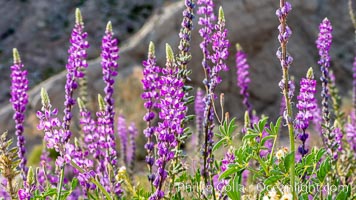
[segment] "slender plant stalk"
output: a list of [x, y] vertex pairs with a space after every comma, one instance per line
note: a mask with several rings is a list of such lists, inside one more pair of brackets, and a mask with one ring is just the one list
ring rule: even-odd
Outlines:
[[60, 179], [60, 181], [57, 188], [57, 195], [56, 199], [58, 200], [62, 199], [59, 197], [61, 197], [61, 193], [64, 177], [64, 164], [61, 168]]
[[[285, 101], [286, 107], [286, 120], [288, 128], [289, 136], [290, 147], [290, 151], [292, 155], [289, 172], [290, 172], [290, 182], [291, 190], [293, 195], [293, 199], [296, 200], [297, 198], [295, 190], [295, 141], [294, 128], [292, 119], [293, 115], [292, 111], [290, 95], [289, 94], [290, 90], [289, 85], [290, 87], [289, 70], [289, 64], [287, 58], [287, 39], [284, 39], [280, 41], [281, 44], [280, 49], [281, 53], [280, 58], [282, 64], [282, 68], [283, 74], [282, 78], [284, 86], [283, 87], [283, 93]], [[285, 13], [285, 16], [280, 17], [280, 25], [281, 27], [280, 34], [286, 34], [288, 33], [286, 32], [291, 30], [287, 30], [287, 16], [286, 18], [287, 13]], [[280, 0], [280, 8], [288, 6], [287, 5], [285, 0]]]

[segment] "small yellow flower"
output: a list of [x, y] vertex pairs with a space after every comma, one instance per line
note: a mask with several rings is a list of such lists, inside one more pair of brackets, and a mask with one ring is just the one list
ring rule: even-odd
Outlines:
[[126, 168], [127, 167], [124, 166], [120, 167], [118, 172], [116, 176], [116, 180], [119, 181], [120, 181], [126, 178]]

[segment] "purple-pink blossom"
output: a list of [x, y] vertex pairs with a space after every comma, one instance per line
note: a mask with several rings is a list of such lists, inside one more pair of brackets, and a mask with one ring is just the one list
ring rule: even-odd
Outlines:
[[23, 69], [25, 67], [21, 61], [18, 51], [14, 47], [13, 52], [13, 65], [10, 67], [11, 71], [11, 80], [12, 78], [11, 87], [11, 97], [10, 101], [12, 105], [12, 107], [15, 112], [13, 116], [15, 123], [15, 129], [16, 129], [15, 133], [17, 137], [17, 145], [19, 149], [18, 154], [21, 161], [20, 164], [21, 174], [24, 181], [26, 181], [27, 168], [26, 165], [27, 161], [25, 155], [26, 151], [25, 144], [25, 138], [23, 134], [24, 130], [24, 124], [26, 107], [28, 103], [28, 93], [27, 95], [28, 86], [27, 71]]

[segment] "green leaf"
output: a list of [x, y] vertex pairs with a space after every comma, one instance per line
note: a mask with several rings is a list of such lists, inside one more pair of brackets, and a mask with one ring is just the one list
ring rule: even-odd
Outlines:
[[267, 187], [267, 185], [272, 185], [278, 181], [279, 180], [283, 178], [283, 175], [273, 175], [275, 176], [271, 176], [266, 179], [265, 179], [264, 183]]
[[77, 187], [78, 183], [78, 179], [77, 178], [73, 178], [71, 184], [71, 190], [73, 190]]
[[326, 176], [331, 169], [330, 159], [328, 156], [321, 164], [319, 170], [317, 172], [317, 177], [321, 183], [324, 182]]
[[227, 191], [227, 193], [228, 197], [232, 200], [240, 200], [240, 195], [241, 197], [240, 190], [241, 188], [239, 187], [243, 187], [241, 185], [242, 172], [235, 175], [234, 178], [229, 181], [229, 185], [231, 189], [232, 190]]
[[295, 162], [294, 157], [294, 152], [291, 152], [285, 156], [284, 160], [284, 164], [286, 171], [289, 171], [290, 167], [293, 161], [294, 162]]
[[320, 148], [316, 155], [315, 160], [315, 162], [319, 162], [319, 161], [326, 152], [326, 150], [321, 148], [321, 150]]
[[246, 134], [242, 139], [243, 141], [251, 139], [253, 139], [259, 136], [259, 134], [255, 134], [249, 133], [251, 134]]
[[261, 144], [261, 145], [265, 145], [263, 144], [268, 140], [273, 139], [277, 136], [273, 135], [268, 135], [270, 136], [267, 136], [263, 138], [262, 137]]
[[278, 134], [281, 124], [282, 120], [282, 117], [279, 117], [277, 120], [277, 121], [274, 127], [274, 133], [277, 134]]
[[235, 167], [231, 167], [229, 168], [220, 175], [219, 180], [225, 179], [226, 178], [232, 174], [239, 171], [237, 167], [236, 168], [236, 164]]
[[224, 138], [223, 138], [217, 142], [214, 146], [212, 150], [213, 152], [221, 147], [227, 139], [225, 136]]
[[262, 133], [264, 129], [267, 122], [267, 118], [264, 118], [258, 122], [258, 130], [261, 134]]
[[237, 118], [235, 118], [231, 119], [231, 120], [228, 127], [228, 134], [230, 137], [235, 130], [236, 130], [237, 126], [235, 123], [236, 119]]
[[336, 200], [347, 200], [347, 193], [343, 190], [341, 191], [340, 192], [336, 197]]
[[[220, 125], [219, 127], [219, 131], [221, 134], [218, 134], [219, 136], [220, 135], [221, 138], [224, 134], [224, 137], [226, 135], [224, 130], [223, 126]], [[217, 134], [216, 134], [214, 135], [218, 135]]]

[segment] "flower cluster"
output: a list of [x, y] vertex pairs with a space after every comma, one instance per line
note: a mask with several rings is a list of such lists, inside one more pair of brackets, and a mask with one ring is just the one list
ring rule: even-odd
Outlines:
[[125, 165], [127, 166], [128, 164], [128, 155], [127, 151], [128, 147], [128, 137], [127, 139], [128, 133], [127, 129], [126, 120], [125, 118], [121, 113], [118, 118], [118, 124], [117, 128], [119, 139], [120, 137], [120, 142], [122, 157]]
[[316, 41], [316, 45], [319, 51], [320, 60], [318, 62], [321, 68], [322, 76], [321, 75], [322, 89], [321, 93], [322, 101], [322, 107], [323, 127], [324, 125], [323, 131], [324, 139], [329, 148], [329, 149], [333, 149], [332, 144], [331, 145], [333, 138], [333, 134], [331, 134], [331, 129], [329, 112], [329, 93], [328, 86], [329, 74], [330, 58], [329, 51], [331, 46], [332, 40], [332, 27], [330, 22], [326, 17], [321, 23], [319, 27], [319, 33], [318, 38]]
[[[210, 74], [210, 67], [208, 64], [208, 60], [210, 57], [209, 46], [211, 45], [212, 41], [211, 37], [213, 33], [214, 29], [214, 27], [213, 23], [216, 19], [216, 18], [214, 14], [214, 4], [212, 0], [198, 0], [196, 5], [199, 5], [197, 12], [197, 14], [201, 15], [203, 17], [199, 17], [198, 24], [202, 26], [200, 30], [199, 31], [200, 36], [204, 39], [203, 40], [200, 44], [200, 48], [202, 49], [203, 54], [203, 58], [202, 65], [204, 69], [207, 74]], [[206, 85], [208, 80], [205, 79], [206, 80], [203, 81]]]
[[144, 107], [148, 110], [144, 117], [144, 121], [146, 121], [147, 125], [146, 129], [143, 132], [147, 139], [147, 143], [145, 144], [145, 148], [147, 151], [146, 159], [145, 159], [149, 169], [149, 173], [148, 177], [150, 182], [154, 181], [154, 176], [152, 173], [152, 167], [154, 163], [154, 157], [153, 153], [154, 149], [154, 144], [153, 140], [154, 134], [156, 128], [152, 125], [152, 121], [155, 117], [154, 109], [159, 107], [159, 103], [156, 99], [160, 96], [159, 95], [158, 89], [160, 89], [160, 79], [159, 74], [161, 70], [156, 63], [155, 52], [155, 48], [153, 42], [150, 42], [149, 47], [147, 60], [143, 61], [143, 67], [144, 65], [142, 82], [144, 91], [141, 97], [145, 100]]
[[198, 134], [197, 139], [198, 139], [198, 143], [201, 144], [201, 142], [203, 139], [203, 128], [204, 110], [205, 105], [204, 100], [204, 93], [202, 89], [198, 88], [196, 93], [194, 106], [195, 114], [195, 118], [196, 130]]
[[114, 131], [114, 118], [115, 114], [114, 109], [114, 100], [113, 96], [115, 79], [114, 79], [117, 75], [118, 64], [117, 61], [119, 57], [118, 52], [119, 50], [117, 45], [118, 43], [117, 39], [113, 38], [113, 32], [111, 22], [108, 22], [105, 34], [102, 40], [102, 50], [101, 54], [102, 62], [101, 61], [103, 75], [103, 79], [106, 85], [104, 90], [105, 94], [105, 110], [109, 116], [109, 120], [106, 139], [109, 145], [110, 150], [112, 153], [109, 158], [112, 165], [116, 165], [116, 154], [115, 149], [116, 147]]
[[166, 66], [162, 71], [164, 76], [161, 77], [160, 106], [159, 118], [162, 120], [157, 127], [157, 153], [158, 157], [156, 161], [157, 171], [153, 184], [156, 188], [156, 192], [148, 199], [152, 200], [161, 199], [164, 195], [164, 191], [162, 190], [163, 184], [166, 179], [168, 174], [166, 170], [166, 166], [170, 160], [174, 159], [174, 153], [172, 150], [177, 146], [177, 137], [183, 133], [183, 129], [180, 125], [185, 116], [186, 107], [182, 99], [184, 96], [183, 88], [184, 84], [182, 80], [177, 75], [178, 69], [175, 63], [173, 52], [170, 46], [167, 43], [166, 48], [167, 59]]
[[131, 171], [131, 174], [134, 169], [134, 167], [136, 156], [136, 138], [138, 134], [138, 131], [136, 127], [135, 123], [132, 122], [129, 126], [128, 128], [130, 143], [130, 149], [129, 147], [127, 158], [128, 162], [128, 166]]
[[24, 123], [26, 107], [28, 103], [28, 96], [27, 92], [28, 88], [27, 71], [22, 69], [25, 67], [22, 63], [17, 49], [13, 49], [13, 55], [14, 63], [10, 68], [12, 72], [11, 73], [12, 84], [11, 87], [11, 97], [10, 101], [15, 112], [13, 116], [15, 123], [16, 132], [15, 133], [17, 137], [17, 145], [19, 148], [18, 154], [21, 161], [20, 166], [21, 170], [21, 174], [24, 181], [26, 181], [27, 168], [26, 165], [27, 161], [25, 155], [26, 151], [25, 146], [25, 139], [23, 135], [24, 129]]
[[286, 23], [287, 16], [292, 9], [292, 7], [290, 3], [289, 2], [285, 2], [281, 7], [276, 10], [276, 14], [281, 24], [278, 27], [279, 32], [278, 39], [281, 44], [281, 49], [278, 49], [278, 50], [276, 54], [280, 61], [283, 68], [289, 68], [290, 64], [292, 63], [293, 59], [290, 55], [289, 56], [285, 50], [285, 49], [292, 32], [290, 28]]
[[185, 0], [185, 4], [186, 8], [183, 12], [183, 20], [181, 24], [181, 29], [179, 35], [180, 38], [180, 42], [178, 47], [180, 51], [177, 62], [179, 62], [180, 68], [182, 69], [186, 69], [188, 63], [191, 59], [190, 47], [191, 33], [193, 26], [194, 13], [193, 12], [195, 5], [192, 0]]
[[236, 44], [237, 53], [235, 58], [236, 62], [237, 76], [237, 85], [240, 89], [240, 93], [243, 97], [243, 103], [247, 109], [249, 116], [250, 120], [252, 117], [252, 107], [249, 101], [249, 97], [248, 86], [250, 82], [249, 71], [250, 66], [247, 62], [247, 56], [245, 52], [244, 52], [239, 44]]
[[86, 50], [90, 46], [86, 40], [88, 34], [84, 30], [84, 25], [81, 14], [78, 8], [76, 11], [76, 22], [72, 32], [70, 41], [71, 45], [68, 51], [69, 55], [66, 67], [67, 71], [66, 81], [65, 88], [65, 100], [64, 105], [65, 105], [63, 121], [62, 125], [64, 129], [64, 133], [62, 135], [64, 142], [68, 142], [72, 134], [70, 130], [70, 123], [72, 118], [72, 114], [71, 112], [72, 108], [75, 103], [75, 99], [73, 97], [73, 91], [77, 88], [78, 84], [76, 79], [84, 76], [81, 69], [83, 68], [87, 68], [88, 66], [86, 59], [87, 55]]
[[306, 145], [306, 141], [308, 138], [308, 133], [306, 133], [306, 130], [309, 126], [310, 121], [313, 120], [313, 112], [316, 108], [317, 106], [315, 103], [315, 98], [314, 96], [316, 92], [316, 80], [314, 80], [314, 77], [312, 68], [309, 68], [306, 78], [302, 78], [300, 82], [300, 92], [297, 98], [298, 98], [298, 102], [297, 107], [299, 112], [297, 113], [296, 118], [294, 125], [297, 130], [299, 130], [298, 135], [298, 136], [302, 143], [298, 148], [298, 152], [304, 157], [304, 156], [308, 151], [308, 150], [305, 145]]
[[353, 152], [355, 157], [356, 157], [356, 127], [354, 123], [350, 120], [350, 122], [345, 125], [346, 139], [351, 148]]

